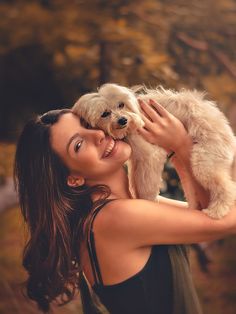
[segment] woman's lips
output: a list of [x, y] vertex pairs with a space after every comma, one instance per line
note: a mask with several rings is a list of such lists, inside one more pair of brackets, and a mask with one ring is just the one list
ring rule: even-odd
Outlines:
[[[116, 151], [116, 142], [113, 138], [111, 143], [109, 143], [109, 144], [105, 151], [104, 155], [103, 153], [103, 158], [109, 158], [110, 156], [114, 156], [113, 155]], [[111, 147], [111, 151], [110, 149]]]

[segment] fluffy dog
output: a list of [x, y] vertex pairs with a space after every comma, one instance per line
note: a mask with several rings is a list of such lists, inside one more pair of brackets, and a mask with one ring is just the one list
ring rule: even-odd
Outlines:
[[[195, 142], [191, 154], [191, 165], [194, 176], [204, 188], [210, 190], [210, 202], [208, 208], [203, 211], [213, 218], [218, 219], [226, 215], [236, 199], [236, 185], [231, 176], [235, 150], [235, 137], [226, 118], [213, 102], [205, 99], [202, 92], [184, 90], [177, 92], [160, 87], [155, 89], [148, 89], [144, 87], [138, 92], [119, 85], [107, 83], [101, 86], [97, 92], [84, 95], [76, 102], [72, 109], [93, 127], [100, 128], [117, 140], [126, 138], [132, 148], [130, 179], [131, 185], [139, 197], [144, 199], [155, 200], [159, 192], [161, 184], [161, 176], [167, 154], [163, 148], [150, 144], [135, 131], [144, 125], [140, 108], [137, 97], [145, 102], [152, 98], [181, 121]], [[186, 195], [187, 200], [191, 202], [191, 195]]]

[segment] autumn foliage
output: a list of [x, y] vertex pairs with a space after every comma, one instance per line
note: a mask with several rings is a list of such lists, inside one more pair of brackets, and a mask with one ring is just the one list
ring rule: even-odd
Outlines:
[[1, 137], [15, 138], [23, 122], [35, 112], [42, 112], [51, 108], [70, 106], [83, 93], [95, 89], [104, 82], [111, 81], [130, 86], [142, 83], [153, 86], [161, 84], [166, 87], [177, 88], [185, 87], [206, 90], [212, 98], [217, 100], [222, 108], [231, 118], [231, 123], [235, 128], [236, 72], [235, 48], [236, 24], [236, 2], [232, 0], [207, 1], [181, 0], [145, 0], [119, 0], [115, 1], [101, 0], [72, 0], [68, 1], [58, 0], [10, 0], [0, 2], [0, 34], [1, 38], [0, 51], [1, 76], [0, 78], [1, 94], [0, 131]]

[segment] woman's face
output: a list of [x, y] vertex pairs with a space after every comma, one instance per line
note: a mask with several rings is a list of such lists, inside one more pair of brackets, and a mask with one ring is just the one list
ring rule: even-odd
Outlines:
[[127, 161], [131, 154], [131, 147], [126, 142], [119, 140], [114, 141], [110, 136], [105, 135], [102, 130], [93, 129], [89, 129], [82, 126], [79, 117], [71, 113], [65, 113], [60, 118], [58, 122], [51, 126], [51, 142], [53, 150], [58, 154], [70, 171], [70, 174], [74, 176], [82, 176], [85, 180], [86, 184], [97, 182], [102, 182], [106, 177], [110, 176], [123, 166], [124, 162]]

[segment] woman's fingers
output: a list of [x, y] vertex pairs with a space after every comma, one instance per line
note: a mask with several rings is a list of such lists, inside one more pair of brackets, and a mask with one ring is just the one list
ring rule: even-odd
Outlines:
[[154, 122], [155, 121], [159, 121], [160, 117], [159, 113], [157, 112], [155, 108], [153, 108], [148, 104], [142, 101], [139, 101], [141, 108], [150, 120]]
[[148, 104], [143, 102], [139, 100], [143, 115], [142, 116], [143, 120], [145, 124], [144, 128], [139, 129], [139, 134], [143, 136], [145, 140], [154, 145], [157, 145], [163, 148], [167, 151], [179, 151], [189, 136], [182, 122], [160, 105], [153, 100], [149, 101]]
[[152, 99], [150, 99], [150, 104], [155, 108], [159, 115], [163, 117], [167, 117], [169, 116], [169, 112], [162, 106], [156, 102]]
[[148, 130], [143, 127], [144, 128], [140, 128], [137, 130], [139, 135], [143, 136], [144, 139], [150, 143], [152, 142], [152, 135]]
[[149, 120], [151, 119], [148, 118], [144, 115], [143, 114], [142, 118], [145, 124], [145, 127], [150, 128], [151, 127], [153, 122]]
[[149, 131], [143, 127], [144, 128], [140, 128], [137, 130], [139, 134], [145, 137], [146, 139], [148, 137], [149, 133]]

